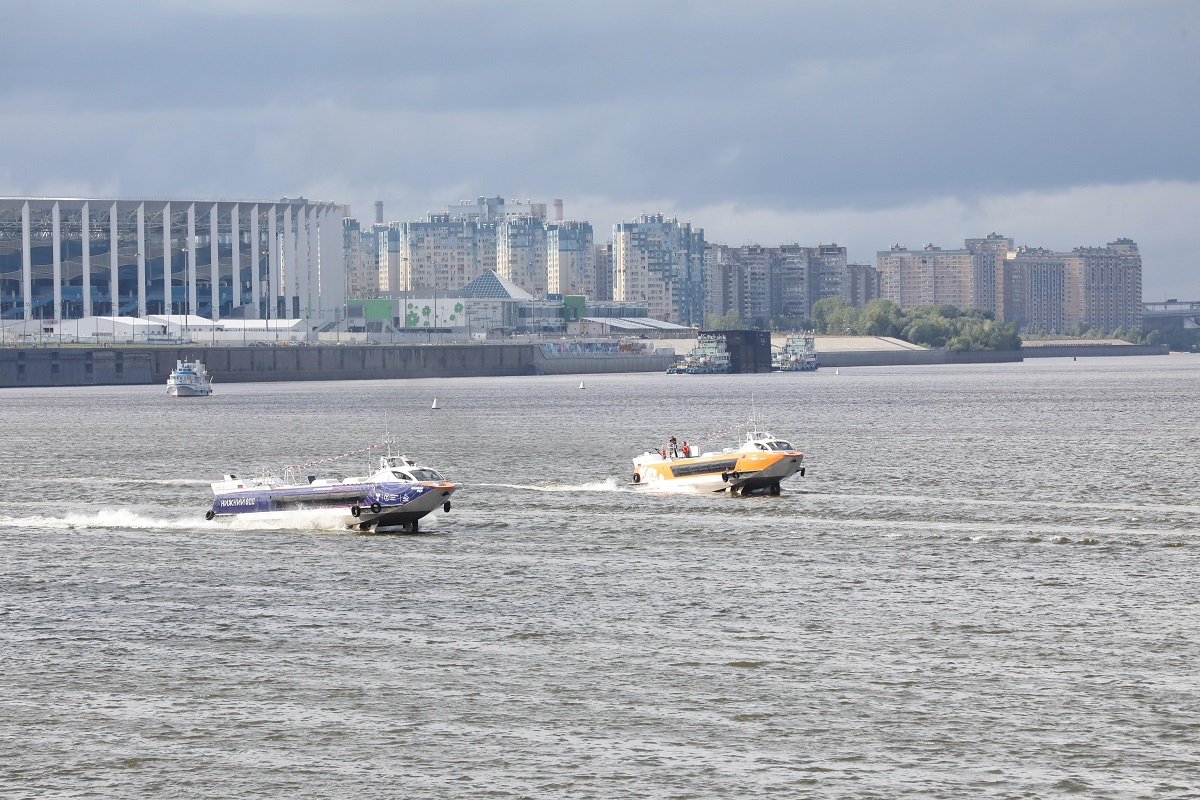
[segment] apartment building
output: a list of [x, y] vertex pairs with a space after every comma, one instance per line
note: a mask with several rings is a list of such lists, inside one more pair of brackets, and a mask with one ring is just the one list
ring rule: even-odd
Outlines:
[[944, 250], [931, 244], [918, 251], [911, 251], [897, 244], [887, 251], [877, 252], [877, 267], [881, 275], [884, 296], [903, 307], [914, 307], [947, 304], [963, 309], [974, 308], [974, 256], [968, 249]]
[[875, 266], [867, 264], [847, 264], [843, 286], [843, 295], [851, 305], [857, 308], [865, 307], [868, 302], [882, 297], [879, 273]]
[[613, 229], [614, 300], [629, 302], [646, 302], [651, 317], [680, 325], [702, 325], [704, 312], [704, 231], [660, 214], [641, 214], [635, 221], [618, 223]]
[[595, 299], [600, 300], [612, 301], [613, 297], [613, 266], [612, 243], [594, 244], [595, 274]]
[[981, 239], [966, 239], [962, 250], [943, 250], [930, 244], [920, 251], [910, 251], [897, 245], [876, 255], [883, 295], [904, 307], [950, 304], [962, 309], [985, 309], [993, 312], [998, 320], [1018, 323], [1021, 328], [1035, 326], [1050, 331], [1061, 331], [1081, 322], [1106, 330], [1141, 325], [1141, 259], [1137, 246], [1131, 239], [1119, 239], [1103, 247], [1080, 247], [1066, 253], [1031, 247], [1014, 248], [1012, 239], [993, 233]]
[[374, 227], [363, 230], [358, 220], [353, 218], [344, 218], [343, 223], [343, 251], [346, 279], [346, 297], [359, 299], [375, 297], [379, 291], [379, 278], [377, 232]]
[[563, 295], [581, 295], [594, 300], [597, 296], [596, 255], [591, 223], [574, 221], [566, 222], [560, 221], [546, 227], [547, 293]]
[[532, 216], [517, 216], [498, 222], [496, 228], [496, 273], [535, 297], [546, 297], [548, 283], [547, 242], [547, 228], [545, 219]]

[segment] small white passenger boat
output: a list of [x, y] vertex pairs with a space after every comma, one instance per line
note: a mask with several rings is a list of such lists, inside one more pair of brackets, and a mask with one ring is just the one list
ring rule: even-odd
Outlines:
[[751, 425], [742, 444], [738, 448], [729, 447], [719, 451], [688, 454], [686, 441], [683, 449], [673, 450], [668, 446], [657, 452], [646, 452], [633, 459], [634, 468], [633, 481], [635, 485], [664, 491], [727, 492], [734, 494], [766, 493], [780, 495], [782, 481], [798, 473], [802, 478], [806, 472], [802, 464], [804, 455], [789, 442]]
[[387, 455], [381, 457], [378, 469], [369, 476], [337, 479], [308, 476], [303, 482], [295, 479], [296, 467], [285, 468], [282, 481], [270, 473], [247, 481], [230, 474], [211, 484], [215, 497], [212, 509], [206, 513], [206, 519], [224, 521], [242, 518], [258, 521], [300, 524], [304, 526], [341, 527], [350, 530], [385, 532], [393, 531], [418, 532], [420, 519], [440, 507], [447, 513], [452, 509], [449, 498], [458, 487], [436, 471], [392, 450], [394, 440], [389, 434], [384, 441], [388, 448]]
[[205, 365], [199, 360], [190, 361], [178, 360], [176, 367], [170, 374], [167, 380], [167, 392], [170, 397], [184, 397], [207, 396], [212, 394], [212, 378], [207, 372]]

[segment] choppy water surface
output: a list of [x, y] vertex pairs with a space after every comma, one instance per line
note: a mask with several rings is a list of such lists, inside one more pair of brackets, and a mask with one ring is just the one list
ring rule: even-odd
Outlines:
[[[951, 367], [823, 370], [815, 374], [743, 376], [628, 375], [550, 378], [220, 385], [212, 399], [170, 400], [161, 387], [13, 390], [0, 393], [5, 468], [0, 481], [0, 793], [13, 796], [538, 797], [1196, 797], [1200, 791], [1200, 625], [1196, 577], [1200, 570], [1200, 355]], [[386, 422], [408, 450], [463, 484], [451, 513], [430, 515], [418, 537], [221, 527], [202, 519], [219, 475], [312, 460], [377, 442]], [[807, 452], [808, 477], [787, 482], [779, 498], [654, 494], [628, 486], [632, 456], [672, 435], [692, 441], [746, 419], [752, 403], [767, 426]]]

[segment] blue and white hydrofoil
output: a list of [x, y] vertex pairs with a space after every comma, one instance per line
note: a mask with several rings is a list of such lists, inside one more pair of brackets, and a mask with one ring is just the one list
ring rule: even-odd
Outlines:
[[385, 532], [390, 531], [418, 532], [419, 520], [440, 506], [446, 512], [451, 511], [450, 496], [458, 487], [429, 467], [422, 466], [402, 455], [392, 455], [390, 446], [393, 440], [388, 436], [389, 454], [381, 457], [379, 469], [368, 477], [325, 479], [308, 476], [307, 482], [280, 482], [270, 474], [251, 480], [242, 480], [231, 474], [211, 485], [216, 497], [206, 519], [222, 521], [237, 519], [321, 527], [342, 527], [352, 530]]

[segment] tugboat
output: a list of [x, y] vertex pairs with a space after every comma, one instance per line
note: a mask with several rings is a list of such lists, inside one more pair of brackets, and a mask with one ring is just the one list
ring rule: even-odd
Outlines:
[[673, 443], [656, 452], [648, 451], [634, 458], [633, 485], [665, 491], [728, 492], [734, 495], [757, 493], [780, 494], [782, 481], [796, 474], [804, 477], [803, 454], [787, 441], [780, 439], [751, 423], [741, 447], [690, 455], [685, 441], [683, 451], [676, 450]]
[[[380, 458], [379, 468], [368, 477], [353, 477], [340, 479], [308, 477], [306, 482], [297, 481], [296, 469], [306, 466], [284, 468], [282, 481], [270, 473], [255, 479], [243, 480], [230, 473], [211, 485], [215, 499], [211, 510], [206, 513], [207, 520], [229, 521], [238, 518], [343, 528], [350, 530], [381, 532], [400, 531], [414, 533], [419, 531], [419, 520], [439, 507], [448, 513], [451, 508], [449, 498], [458, 487], [436, 471], [392, 450], [395, 439], [389, 433], [383, 438], [388, 454]], [[349, 453], [319, 462], [324, 463], [357, 454]], [[371, 445], [367, 450], [383, 445]]]
[[172, 397], [186, 397], [207, 396], [212, 394], [212, 377], [207, 373], [205, 365], [199, 360], [189, 361], [177, 360], [176, 368], [172, 371], [167, 380], [167, 394]]
[[792, 334], [786, 337], [785, 343], [779, 351], [773, 354], [772, 361], [772, 371], [815, 371], [820, 367], [815, 347], [815, 337], [813, 332], [809, 331], [798, 334]]
[[667, 374], [722, 374], [729, 373], [731, 369], [730, 355], [727, 350], [724, 336], [719, 334], [703, 333], [699, 335], [696, 347], [679, 362], [667, 369]]

